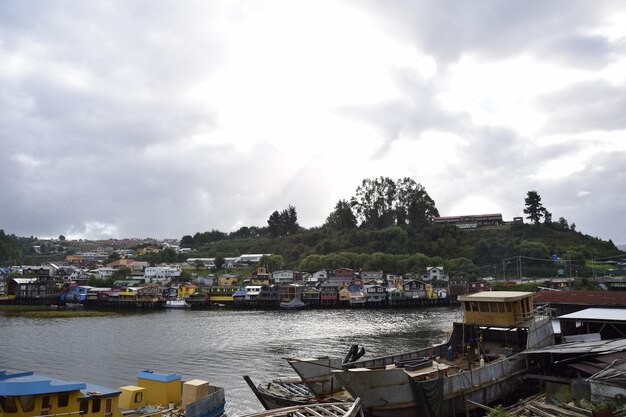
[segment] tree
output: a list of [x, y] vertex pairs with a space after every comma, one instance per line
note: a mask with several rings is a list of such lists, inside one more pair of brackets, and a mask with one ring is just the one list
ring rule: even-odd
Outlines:
[[182, 237], [181, 241], [181, 245], [187, 245], [191, 246], [194, 244], [194, 240], [192, 236], [190, 235], [186, 235]]
[[280, 222], [281, 235], [291, 235], [297, 232], [299, 228], [297, 221], [297, 215], [296, 208], [290, 204], [287, 209], [285, 209], [281, 212], [279, 216]]
[[265, 267], [269, 271], [274, 271], [278, 269], [283, 267], [284, 263], [284, 258], [280, 255], [263, 255], [258, 263], [258, 267]]
[[282, 210], [281, 212], [275, 211], [271, 214], [268, 220], [268, 229], [271, 237], [277, 237], [295, 234], [299, 228], [297, 221], [297, 214], [295, 206], [289, 205], [287, 209]]
[[558, 223], [559, 227], [563, 230], [569, 230], [569, 225], [567, 221], [564, 217], [560, 217], [558, 221]]
[[415, 227], [432, 222], [433, 218], [440, 216], [435, 203], [421, 184], [417, 183], [411, 178], [406, 177], [396, 182], [397, 193], [396, 212], [396, 221], [398, 225], [403, 225], [407, 223], [411, 226]]
[[544, 219], [544, 224], [551, 225], [552, 223], [552, 215], [548, 210], [544, 209], [543, 213]]
[[280, 234], [280, 215], [278, 211], [276, 209], [270, 216], [267, 222], [268, 224], [268, 230], [271, 237], [278, 237]]
[[356, 194], [351, 200], [351, 205], [355, 210], [363, 226], [379, 229], [393, 225], [395, 219], [394, 206], [394, 202], [396, 198], [396, 185], [390, 178], [382, 176], [374, 180], [368, 179], [364, 179], [359, 187], [357, 187]]
[[60, 241], [65, 241], [66, 239], [64, 235], [60, 235], [58, 239]]
[[530, 191], [529, 190], [525, 199], [526, 208], [522, 211], [529, 216], [525, 217], [532, 221], [536, 224], [538, 224], [544, 215], [544, 209], [541, 203], [541, 198], [535, 189]]
[[345, 200], [340, 200], [336, 203], [334, 211], [330, 213], [326, 220], [325, 226], [336, 231], [344, 231], [356, 228], [357, 224], [357, 220], [352, 210], [350, 203]]
[[216, 270], [219, 270], [223, 268], [225, 261], [224, 257], [222, 256], [217, 256], [214, 261], [214, 263]]

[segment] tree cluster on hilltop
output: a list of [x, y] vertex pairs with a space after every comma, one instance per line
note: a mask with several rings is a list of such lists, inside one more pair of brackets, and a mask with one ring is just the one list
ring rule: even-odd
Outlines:
[[322, 226], [307, 229], [299, 227], [292, 229], [280, 228], [281, 214], [291, 212], [291, 217], [297, 225], [296, 207], [290, 205], [287, 210], [273, 212], [266, 227], [246, 227], [229, 234], [215, 231], [184, 237], [183, 242], [193, 243], [196, 250], [207, 256], [235, 256], [242, 253], [270, 253], [280, 256], [279, 266], [312, 271], [318, 268], [332, 268], [342, 266], [370, 269], [381, 269], [403, 273], [425, 265], [445, 264], [454, 270], [467, 271], [473, 270], [478, 274], [490, 274], [501, 265], [503, 259], [522, 257], [527, 265], [541, 269], [553, 256], [580, 261], [619, 254], [613, 243], [576, 232], [575, 224], [570, 224], [562, 217], [556, 222], [552, 222], [552, 215], [541, 203], [541, 198], [536, 190], [529, 191], [525, 201], [525, 212], [533, 224], [509, 224], [498, 227], [468, 231], [450, 225], [434, 224], [433, 219], [439, 215], [435, 203], [422, 185], [409, 178], [394, 180], [382, 177], [374, 179], [364, 179], [352, 198], [339, 200]]

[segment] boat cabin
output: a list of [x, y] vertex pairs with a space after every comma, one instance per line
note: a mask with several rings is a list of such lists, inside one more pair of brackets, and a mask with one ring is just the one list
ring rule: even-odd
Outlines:
[[494, 291], [492, 292], [481, 292], [469, 295], [462, 295], [457, 298], [462, 304], [464, 315], [464, 322], [467, 324], [478, 324], [486, 326], [515, 326], [521, 324], [525, 321], [531, 319], [534, 315], [533, 296], [534, 292], [500, 291]]

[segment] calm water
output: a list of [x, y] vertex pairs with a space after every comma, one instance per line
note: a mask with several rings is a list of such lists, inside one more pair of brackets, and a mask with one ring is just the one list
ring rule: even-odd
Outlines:
[[283, 357], [344, 356], [352, 343], [366, 346], [366, 358], [423, 347], [443, 340], [443, 331], [457, 318], [457, 309], [442, 308], [398, 310], [323, 310], [290, 312], [214, 310], [208, 311], [163, 311], [151, 313], [137, 313], [98, 318], [32, 319], [0, 316], [0, 368], [31, 370], [38, 373], [62, 379], [83, 381], [111, 387], [134, 384], [136, 372], [145, 369], [182, 374], [184, 380], [199, 378], [226, 389], [227, 414], [234, 417], [264, 410], [241, 376], [248, 375], [257, 383], [282, 376], [296, 376]]

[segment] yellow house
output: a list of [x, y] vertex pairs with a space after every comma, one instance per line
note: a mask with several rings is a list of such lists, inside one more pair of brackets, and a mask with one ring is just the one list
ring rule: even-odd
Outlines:
[[234, 299], [234, 294], [238, 287], [230, 286], [215, 286], [210, 288], [209, 294], [209, 298], [210, 302], [215, 303], [233, 303]]
[[349, 302], [350, 298], [350, 291], [346, 288], [342, 288], [339, 292], [339, 301], [342, 302]]
[[233, 275], [223, 275], [218, 277], [218, 286], [222, 287], [231, 286], [237, 286], [239, 279], [237, 276]]
[[179, 286], [179, 287], [177, 291], [177, 297], [181, 299], [187, 298], [193, 294], [198, 290], [198, 286], [191, 284], [186, 284]]

